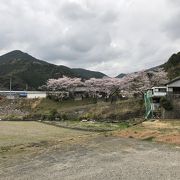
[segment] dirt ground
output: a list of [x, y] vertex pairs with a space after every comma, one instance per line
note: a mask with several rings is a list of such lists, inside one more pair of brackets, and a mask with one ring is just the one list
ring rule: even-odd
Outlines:
[[163, 142], [173, 144], [180, 145], [180, 120], [155, 120], [151, 121], [143, 122], [143, 123], [121, 131], [117, 131], [113, 133], [116, 136], [130, 138], [134, 138], [144, 140], [152, 141]]
[[0, 162], [0, 179], [5, 180], [32, 180], [36, 179], [41, 180], [51, 179], [64, 180], [85, 180], [83, 179], [92, 180], [107, 180], [111, 179], [114, 180], [118, 179], [129, 180], [151, 180], [156, 179], [161, 180], [176, 180], [180, 179], [180, 151], [179, 147], [170, 146], [154, 143], [114, 137], [108, 137], [98, 136], [98, 137], [82, 142], [66, 144], [58, 144], [58, 145], [42, 149], [37, 152], [34, 150], [30, 152], [24, 152], [15, 156], [11, 155], [10, 157], [4, 155], [4, 159]]
[[[161, 180], [176, 180], [180, 179], [180, 146], [176, 145], [164, 144], [155, 142], [143, 141], [130, 138], [123, 138], [102, 133], [93, 133], [81, 131], [75, 131], [37, 123], [29, 123], [30, 128], [28, 132], [26, 125], [20, 124], [24, 129], [21, 131], [17, 131], [19, 126], [18, 122], [13, 130], [12, 124], [7, 125], [5, 130], [0, 123], [1, 130], [0, 133], [1, 139], [0, 139], [2, 151], [0, 153], [0, 179], [5, 180], [42, 180], [54, 179], [61, 180], [96, 180], [110, 180], [108, 179], [117, 180], [152, 180], [156, 179]], [[2, 138], [2, 134], [12, 134], [16, 132], [19, 132], [14, 140], [14, 146], [9, 146], [10, 141], [6, 144]], [[19, 140], [20, 136], [24, 143], [19, 144]], [[8, 133], [8, 127], [12, 129]], [[22, 137], [26, 133], [26, 137]], [[34, 133], [34, 137], [30, 135]], [[37, 139], [38, 135], [41, 138]]]

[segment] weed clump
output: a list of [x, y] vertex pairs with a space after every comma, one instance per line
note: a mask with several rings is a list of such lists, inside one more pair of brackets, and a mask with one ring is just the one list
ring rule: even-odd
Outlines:
[[173, 107], [171, 103], [167, 98], [163, 97], [162, 97], [160, 101], [160, 104], [165, 110], [170, 111], [174, 108]]

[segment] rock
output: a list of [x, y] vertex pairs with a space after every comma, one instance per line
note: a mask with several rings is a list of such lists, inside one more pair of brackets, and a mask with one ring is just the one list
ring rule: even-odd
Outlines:
[[94, 123], [96, 121], [94, 119], [90, 119], [89, 122]]
[[80, 121], [82, 122], [87, 122], [89, 120], [84, 119], [82, 120]]
[[91, 123], [96, 123], [93, 121], [88, 121]]

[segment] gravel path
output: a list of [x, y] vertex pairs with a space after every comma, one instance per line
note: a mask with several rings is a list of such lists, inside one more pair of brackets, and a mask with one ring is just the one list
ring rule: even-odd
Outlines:
[[120, 180], [180, 180], [180, 148], [178, 147], [168, 145], [142, 141], [138, 141], [133, 139], [125, 139], [114, 137], [105, 137], [99, 136], [95, 138], [82, 143], [67, 145], [65, 149], [60, 145], [55, 148], [51, 147], [33, 156], [24, 156], [21, 160], [8, 158], [6, 162], [0, 168], [0, 179], [5, 180], [42, 180], [40, 179], [47, 180], [51, 179], [56, 180]]

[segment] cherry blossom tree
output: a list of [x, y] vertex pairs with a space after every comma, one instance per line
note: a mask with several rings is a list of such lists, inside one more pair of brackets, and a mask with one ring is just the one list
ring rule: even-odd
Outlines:
[[47, 81], [47, 85], [46, 86], [48, 90], [53, 91], [65, 90], [64, 91], [70, 90], [70, 88], [78, 87], [79, 86], [83, 86], [84, 84], [81, 79], [82, 78], [71, 78], [64, 76], [62, 78], [56, 79], [50, 79]]
[[111, 96], [114, 92], [120, 91], [122, 92], [127, 96], [132, 96], [135, 94], [142, 94], [144, 91], [153, 86], [161, 85], [167, 82], [167, 74], [162, 67], [157, 69], [152, 71], [142, 71], [128, 74], [122, 78], [117, 78], [105, 77], [101, 79], [92, 78], [88, 80], [82, 81], [82, 79], [80, 78], [70, 78], [65, 76], [61, 78], [57, 79], [50, 79], [47, 81], [46, 88], [50, 91], [62, 91], [73, 92], [78, 87], [84, 87], [84, 88], [88, 94], [92, 97], [102, 96], [107, 97]]

